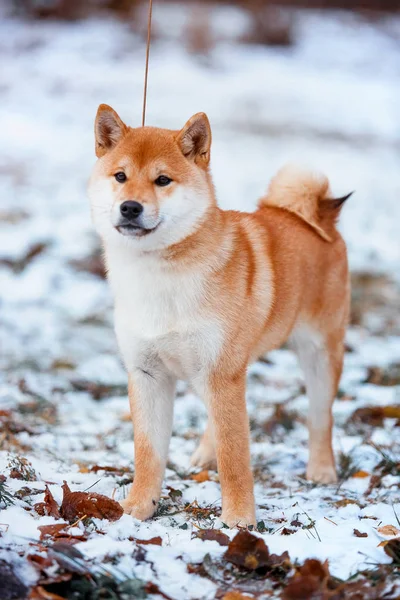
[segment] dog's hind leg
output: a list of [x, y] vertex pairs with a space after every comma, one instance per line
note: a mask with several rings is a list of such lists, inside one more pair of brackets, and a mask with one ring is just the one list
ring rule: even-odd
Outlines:
[[320, 483], [334, 483], [337, 479], [332, 444], [332, 405], [336, 395], [343, 364], [343, 330], [338, 331], [334, 334], [327, 335], [308, 326], [302, 326], [297, 328], [292, 337], [292, 341], [301, 366], [304, 373], [309, 404], [308, 428], [309, 432], [309, 460], [306, 474], [308, 479]]
[[207, 423], [206, 428], [198, 446], [191, 458], [191, 462], [192, 466], [215, 470], [217, 469], [216, 452], [215, 447], [214, 434], [210, 418]]

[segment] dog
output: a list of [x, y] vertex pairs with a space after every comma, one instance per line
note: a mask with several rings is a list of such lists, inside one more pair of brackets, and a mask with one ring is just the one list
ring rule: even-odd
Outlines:
[[206, 430], [191, 460], [194, 467], [218, 467], [222, 497], [222, 521], [230, 527], [256, 525], [249, 439], [249, 426], [245, 398], [247, 364], [287, 341], [291, 342], [304, 372], [309, 403], [309, 459], [306, 478], [319, 484], [337, 481], [332, 444], [332, 407], [342, 369], [345, 331], [349, 310], [349, 279], [345, 244], [335, 225], [346, 197], [332, 199], [327, 178], [289, 166], [277, 173], [254, 213], [221, 210], [217, 205], [210, 169], [211, 128], [205, 113], [195, 114], [180, 131], [151, 127], [129, 128], [111, 107], [100, 104], [95, 121], [96, 161], [88, 188], [94, 225], [102, 240], [108, 277], [115, 303], [115, 331], [128, 376], [129, 399], [134, 430], [135, 478], [127, 498], [122, 502], [125, 512], [142, 521], [153, 516], [159, 502], [172, 426], [173, 404], [177, 379], [187, 380], [205, 403], [209, 416]]

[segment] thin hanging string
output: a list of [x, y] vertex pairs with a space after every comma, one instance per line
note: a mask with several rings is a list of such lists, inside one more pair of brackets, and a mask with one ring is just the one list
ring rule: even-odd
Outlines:
[[146, 109], [147, 93], [148, 69], [149, 63], [149, 58], [150, 44], [151, 32], [152, 10], [152, 0], [149, 0], [148, 18], [147, 29], [147, 36], [146, 55], [145, 68], [144, 85], [143, 98], [142, 121], [142, 128], [145, 124]]

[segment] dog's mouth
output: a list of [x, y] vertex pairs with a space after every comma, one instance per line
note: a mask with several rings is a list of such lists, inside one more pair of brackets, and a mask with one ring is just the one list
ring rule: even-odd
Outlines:
[[118, 232], [125, 236], [138, 237], [142, 237], [147, 235], [155, 231], [161, 223], [158, 223], [155, 227], [151, 228], [146, 228], [142, 226], [128, 223], [128, 224], [119, 225], [115, 227]]

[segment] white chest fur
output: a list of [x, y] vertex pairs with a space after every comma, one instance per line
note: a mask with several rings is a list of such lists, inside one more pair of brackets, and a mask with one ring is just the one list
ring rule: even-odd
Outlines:
[[121, 352], [128, 371], [135, 368], [150, 370], [163, 369], [182, 379], [191, 380], [216, 360], [222, 343], [222, 332], [206, 309], [206, 275], [195, 270], [180, 272], [157, 258], [146, 255], [134, 255], [127, 251], [107, 254], [110, 284], [115, 298], [115, 328]]

